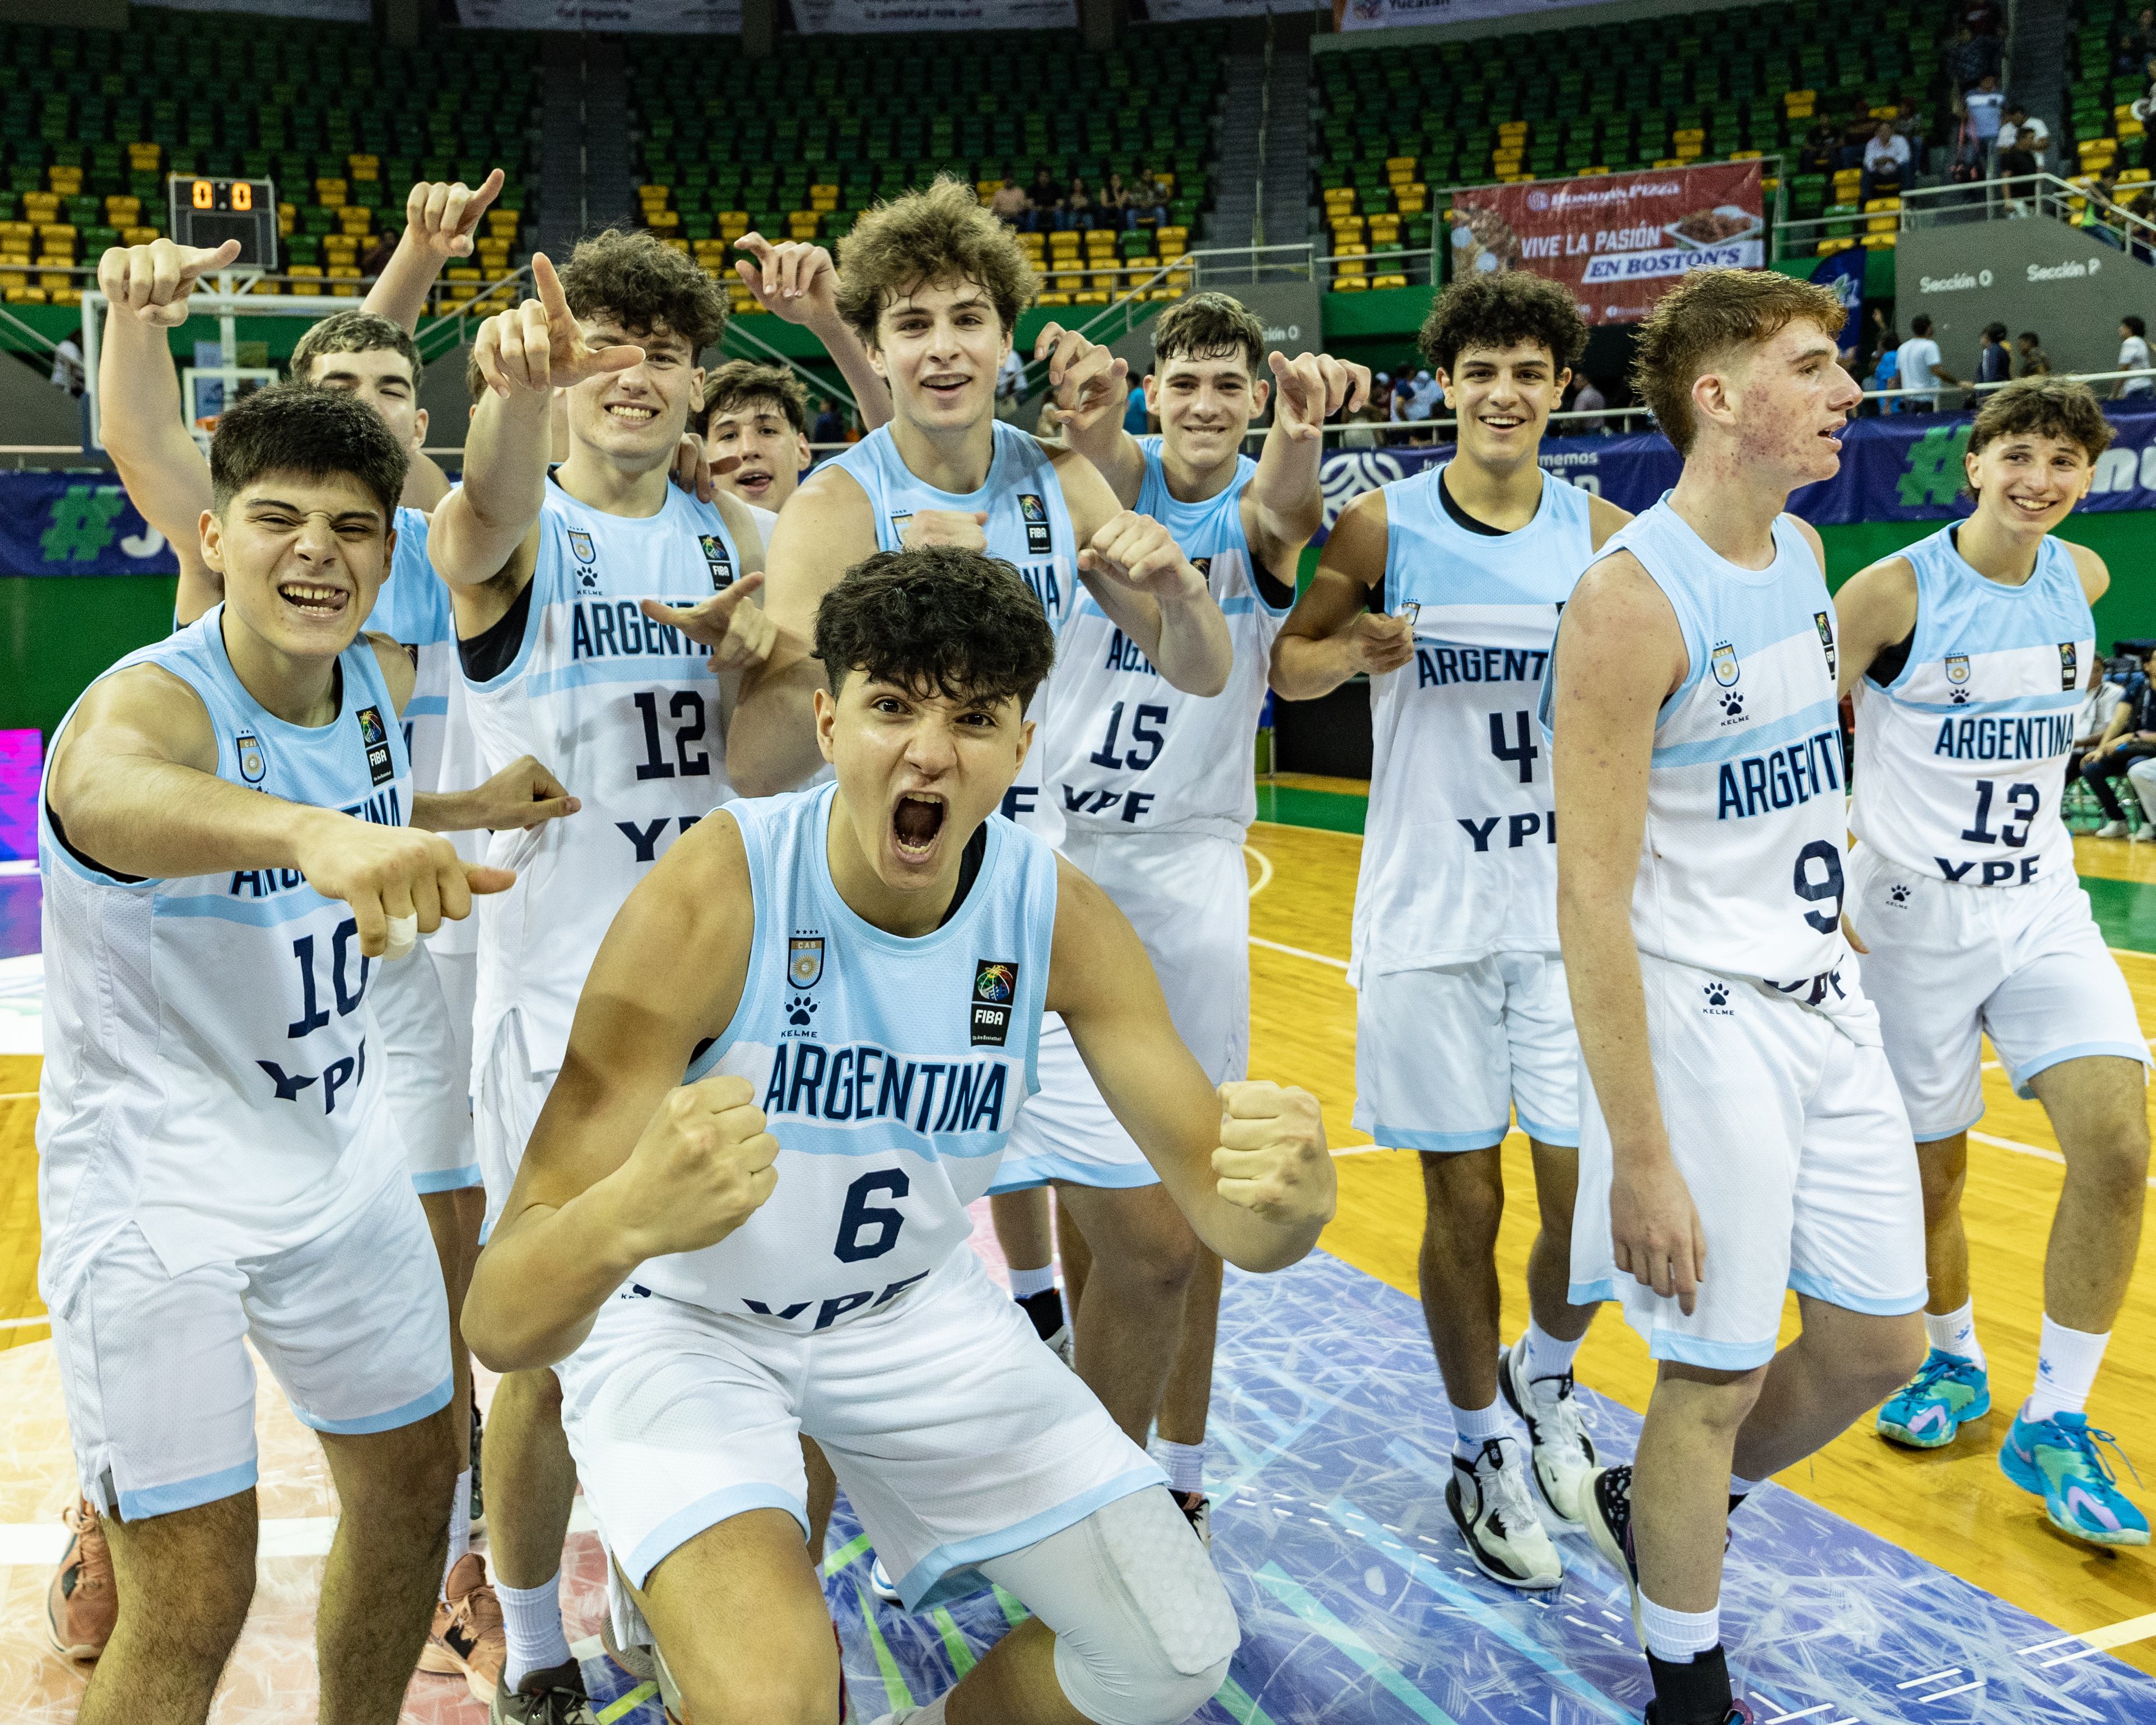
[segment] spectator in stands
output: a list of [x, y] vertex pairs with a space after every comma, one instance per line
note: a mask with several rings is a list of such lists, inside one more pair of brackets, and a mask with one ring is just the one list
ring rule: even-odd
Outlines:
[[1341, 434], [1341, 447], [1347, 449], [1371, 449], [1377, 445], [1379, 438], [1374, 426], [1380, 417], [1375, 402], [1366, 402], [1363, 408], [1348, 417], [1347, 424]]
[[1060, 227], [1067, 231], [1091, 231], [1096, 224], [1092, 200], [1085, 181], [1074, 176], [1065, 193]]
[[844, 426], [843, 418], [833, 398], [827, 397], [822, 399], [814, 433], [814, 442], [819, 444], [837, 444], [844, 440]]
[[1999, 62], [1999, 43], [1995, 36], [1978, 37], [1964, 23], [1946, 51], [1945, 62], [1954, 90], [1958, 93], [1973, 88], [1987, 74], [1995, 73]]
[[1839, 146], [1839, 136], [1833, 126], [1822, 116], [1817, 121], [1799, 148], [1799, 172], [1808, 174], [1826, 174], [1833, 172]]
[[[2121, 346], [2116, 368], [2120, 371], [2147, 370], [2151, 363], [2144, 319], [2138, 316], [2128, 314], [2119, 323]], [[2148, 396], [2152, 392], [2152, 379], [2146, 376], [2118, 379], [2112, 393], [2115, 399]]]
[[81, 398], [85, 391], [85, 370], [80, 330], [64, 336], [53, 351], [53, 361], [49, 380], [54, 388], [64, 390], [72, 397]]
[[1874, 198], [1897, 196], [1912, 167], [1909, 141], [1895, 132], [1891, 121], [1877, 121], [1871, 141], [1862, 153], [1861, 198], [1866, 203]]
[[1149, 167], [1142, 167], [1131, 192], [1130, 224], [1134, 227], [1143, 225], [1157, 227], [1165, 224], [1167, 217], [1165, 189], [1154, 177]]
[[2047, 354], [2042, 350], [2037, 332], [2025, 330], [2016, 339], [2017, 352], [2015, 375], [2018, 377], [2050, 375], [2051, 370]]
[[1100, 226], [1121, 229], [1129, 226], [1132, 199], [1131, 192], [1120, 172], [1111, 173], [1106, 184], [1101, 188], [1096, 199]]
[[2126, 773], [2135, 762], [2156, 757], [2156, 688], [2145, 679], [2138, 679], [2138, 687], [2117, 706], [2100, 741], [2086, 752], [2081, 766], [2082, 775], [2103, 809], [2107, 823], [2093, 835], [2101, 839], [2128, 836], [2127, 818], [2111, 781]]
[[1896, 133], [1907, 140], [1910, 146], [1912, 164], [1921, 168], [1924, 157], [1924, 116], [1912, 100], [1904, 97], [1899, 103], [1892, 122]]
[[1047, 232], [1054, 229], [1055, 213], [1060, 201], [1060, 191], [1054, 176], [1046, 166], [1037, 168], [1034, 182], [1029, 189], [1028, 227], [1030, 231]]
[[1604, 429], [1605, 423], [1599, 415], [1607, 404], [1605, 397], [1592, 378], [1583, 372], [1571, 406], [1574, 412], [1598, 416], [1584, 418], [1572, 422], [1570, 429], [1578, 434], [1597, 434]]
[[[2099, 655], [2091, 665], [2084, 701], [2075, 719], [2075, 741], [2066, 762], [2066, 778], [2069, 783], [2080, 773], [2087, 753], [2102, 742], [2112, 717], [2127, 693], [2126, 683], [2139, 670], [2138, 661], [2127, 656], [2110, 665]], [[2149, 799], [2144, 793], [2142, 798], [2145, 813]]]
[[2131, 72], [2143, 66], [2152, 55], [2156, 55], [2156, 8], [2143, 8], [2131, 22], [2122, 28], [2118, 40], [2117, 65], [2119, 70]]
[[1997, 78], [1989, 73], [1979, 79], [1975, 88], [1967, 91], [1962, 98], [1979, 160], [1987, 178], [1994, 177], [1998, 136], [2003, 121], [2003, 100], [1997, 89]]
[[1912, 337], [1898, 346], [1898, 362], [1902, 388], [1916, 393], [1902, 397], [1905, 412], [1937, 412], [1939, 405], [1937, 393], [1932, 393], [1936, 383], [1942, 382], [1959, 388], [1962, 382], [1944, 370], [1938, 346], [1932, 336], [1933, 321], [1928, 315], [1920, 313], [1912, 319]]
[[1961, 22], [1977, 38], [1996, 38], [2000, 35], [2003, 19], [2000, 10], [1994, 0], [1966, 0], [1960, 12]]
[[[2024, 105], [2017, 101], [2005, 108], [1998, 141], [2002, 172], [2027, 174], [2042, 171], [2051, 141], [2048, 127], [2040, 117], [2030, 116]], [[2007, 157], [2010, 153], [2018, 158], [2026, 157], [2026, 165], [2007, 166]]]
[[990, 210], [1004, 224], [1015, 229], [1024, 227], [1030, 203], [1024, 187], [1014, 181], [1005, 178], [990, 198]]
[[1840, 169], [1863, 168], [1866, 154], [1875, 136], [1876, 125], [1866, 104], [1860, 98], [1853, 98], [1841, 116], [1840, 141], [1836, 165]]
[[[1882, 313], [1875, 310], [1874, 316], [1881, 323], [1876, 362], [1865, 387], [1871, 391], [1892, 391], [1901, 388], [1898, 335], [1891, 324], [1885, 324]], [[1860, 411], [1873, 413], [1894, 413], [1907, 410], [1902, 399], [1866, 402]]]
[[1007, 351], [998, 368], [995, 393], [995, 414], [999, 418], [1014, 422], [1022, 405], [1024, 377], [1024, 362], [1014, 344]]
[[1420, 369], [1414, 373], [1410, 404], [1413, 418], [1422, 421], [1437, 417], [1443, 406], [1444, 388], [1429, 369]]
[[[1975, 382], [1979, 385], [2003, 383], [2010, 380], [2012, 357], [2007, 344], [2009, 334], [2006, 326], [1995, 321], [1986, 326], [1981, 332]], [[1981, 404], [1980, 398], [1971, 405]]]

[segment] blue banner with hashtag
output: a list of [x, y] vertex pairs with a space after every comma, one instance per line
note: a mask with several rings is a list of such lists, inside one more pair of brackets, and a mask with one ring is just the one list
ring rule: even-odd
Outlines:
[[[1844, 432], [1838, 475], [1792, 494], [1789, 510], [1815, 526], [1955, 519], [1974, 506], [1962, 491], [1973, 414], [1942, 413], [1897, 414], [1854, 420]], [[1544, 439], [1538, 458], [1546, 470], [1636, 514], [1651, 506], [1676, 483], [1682, 465], [1673, 446], [1657, 432]], [[2103, 404], [2115, 440], [2095, 461], [2090, 493], [2077, 507], [2082, 512], [2156, 510], [2156, 398], [2143, 397], [2144, 407], [2131, 400]], [[1342, 449], [1328, 454], [1322, 465], [1327, 531], [1355, 495], [1453, 458], [1454, 448], [1444, 445]]]
[[17, 576], [92, 576], [177, 573], [178, 561], [164, 536], [145, 521], [116, 479], [108, 474], [27, 471], [0, 472], [0, 574]]

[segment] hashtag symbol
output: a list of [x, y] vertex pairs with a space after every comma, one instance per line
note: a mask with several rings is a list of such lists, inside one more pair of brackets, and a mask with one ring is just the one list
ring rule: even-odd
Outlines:
[[1953, 505], [1964, 480], [1964, 456], [1972, 429], [1965, 424], [1957, 428], [1931, 428], [1911, 449], [1907, 468], [1898, 481], [1899, 501], [1904, 507], [1947, 506]]
[[116, 534], [111, 522], [126, 505], [126, 491], [120, 486], [84, 485], [71, 485], [53, 502], [49, 525], [41, 539], [41, 550], [46, 562], [91, 561], [110, 544]]

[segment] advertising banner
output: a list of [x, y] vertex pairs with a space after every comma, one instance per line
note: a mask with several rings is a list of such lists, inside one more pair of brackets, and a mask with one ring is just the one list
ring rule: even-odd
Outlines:
[[[1973, 505], [1960, 493], [1973, 417], [1965, 413], [1893, 415], [1853, 421], [1844, 435], [1840, 470], [1835, 479], [1798, 491], [1790, 501], [1791, 511], [1818, 526], [1863, 522], [1945, 521], [1967, 516]], [[1635, 514], [1650, 506], [1676, 482], [1682, 465], [1671, 444], [1658, 432], [1545, 439], [1538, 458], [1544, 469]], [[2080, 511], [2108, 512], [2156, 509], [2156, 405], [2141, 408], [2105, 404], [2116, 440], [2097, 459], [2090, 495], [2077, 506]], [[1455, 449], [1449, 445], [1338, 450], [1322, 463], [1326, 531], [1356, 495], [1452, 459]]]
[[[1583, 0], [1332, 0], [1335, 29], [1345, 32], [1411, 25], [1437, 25], [1579, 6]], [[1153, 16], [1162, 16], [1156, 3]]]
[[178, 563], [163, 536], [145, 521], [121, 485], [101, 475], [20, 470], [0, 473], [0, 575], [38, 576], [175, 574]]
[[1039, 28], [1075, 29], [1077, 0], [793, 0], [793, 14], [800, 33]]
[[1757, 161], [1474, 187], [1453, 197], [1453, 280], [1464, 280], [1474, 273], [1524, 269], [1567, 286], [1589, 326], [1641, 321], [1657, 298], [1690, 270], [1701, 268], [1760, 268], [1765, 263], [1760, 165]]
[[460, 19], [472, 28], [565, 30], [601, 30], [649, 33], [739, 34], [742, 28], [741, 0], [458, 0]]

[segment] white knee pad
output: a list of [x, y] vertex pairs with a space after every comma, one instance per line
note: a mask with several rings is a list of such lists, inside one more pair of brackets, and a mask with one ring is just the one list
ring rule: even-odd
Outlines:
[[1240, 1638], [1234, 1609], [1204, 1548], [1164, 1487], [1155, 1486], [1111, 1502], [1072, 1527], [1023, 1550], [978, 1565], [1057, 1633], [1054, 1670], [1073, 1707], [1098, 1725], [1179, 1725], [1219, 1690]]

